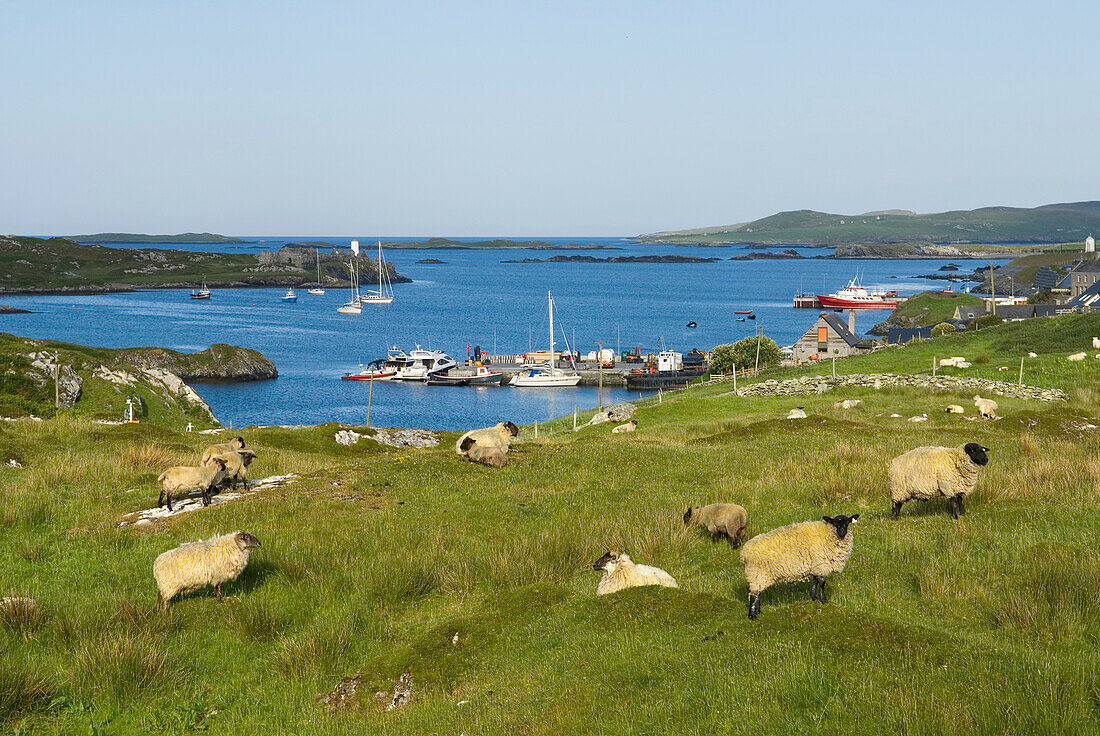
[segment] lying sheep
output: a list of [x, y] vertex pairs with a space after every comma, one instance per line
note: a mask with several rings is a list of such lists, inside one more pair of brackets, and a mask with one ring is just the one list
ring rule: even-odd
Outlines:
[[965, 410], [962, 406], [951, 404], [953, 405], [949, 405], [945, 408], [945, 412], [955, 414], [964, 414]]
[[202, 454], [200, 464], [204, 464], [212, 457], [221, 455], [245, 448], [245, 441], [239, 436], [227, 442], [213, 445], [206, 448]]
[[979, 394], [974, 396], [974, 403], [980, 414], [983, 418], [992, 419], [997, 419], [996, 410], [998, 407], [998, 403], [991, 399], [982, 399]]
[[811, 599], [826, 603], [825, 580], [831, 574], [843, 570], [852, 550], [853, 540], [848, 527], [860, 517], [858, 513], [850, 517], [841, 515], [833, 517], [825, 516], [822, 521], [812, 521], [793, 524], [775, 529], [755, 537], [745, 543], [740, 553], [740, 562], [744, 568], [749, 590], [748, 603], [748, 617], [754, 620], [760, 613], [760, 594], [774, 583], [794, 583], [812, 580]]
[[518, 436], [518, 427], [511, 421], [499, 423], [493, 427], [468, 431], [459, 438], [455, 447], [456, 454], [462, 455], [466, 453], [462, 448], [463, 441], [469, 438], [482, 447], [496, 447], [504, 452], [508, 451], [513, 437]]
[[660, 568], [633, 563], [628, 555], [608, 551], [593, 564], [593, 570], [603, 570], [604, 574], [598, 586], [597, 595], [606, 595], [626, 588], [656, 585], [677, 588], [678, 584], [672, 576]]
[[633, 420], [617, 426], [612, 429], [612, 433], [619, 433], [634, 432], [637, 427], [637, 421]]
[[1093, 349], [1095, 349], [1100, 350], [1100, 338], [1096, 337], [1092, 337], [1092, 343]]
[[833, 408], [840, 409], [851, 409], [863, 403], [862, 399], [848, 399], [841, 401], [833, 403]]
[[221, 482], [228, 485], [235, 490], [239, 480], [247, 489], [247, 470], [251, 463], [257, 456], [252, 450], [239, 450], [214, 456], [226, 461], [226, 469]]
[[713, 541], [717, 541], [724, 534], [733, 547], [738, 547], [744, 535], [747, 523], [747, 511], [739, 505], [730, 503], [716, 503], [700, 507], [689, 507], [683, 515], [684, 525], [695, 524], [705, 527], [710, 534]]
[[162, 489], [158, 501], [158, 507], [162, 506], [166, 499], [169, 511], [173, 511], [172, 502], [173, 495], [186, 491], [195, 490], [201, 490], [203, 505], [208, 507], [210, 494], [214, 487], [220, 483], [226, 470], [226, 461], [219, 457], [211, 457], [201, 467], [179, 466], [172, 467], [163, 472], [157, 479], [162, 483]]
[[470, 461], [497, 468], [504, 468], [509, 462], [504, 451], [494, 446], [483, 446], [467, 436], [461, 441], [460, 446], [462, 452]]
[[1081, 352], [1067, 356], [1067, 361], [1080, 361], [1084, 360], [1087, 356], [1086, 352]]
[[904, 503], [913, 499], [925, 501], [941, 496], [949, 499], [949, 506], [953, 519], [965, 513], [963, 499], [973, 491], [976, 483], [978, 468], [988, 463], [988, 449], [976, 443], [968, 443], [960, 447], [948, 447], [928, 446], [915, 448], [893, 459], [888, 470], [891, 500], [893, 504], [892, 518], [896, 520]]
[[261, 546], [259, 540], [250, 533], [240, 531], [204, 540], [188, 543], [162, 553], [154, 560], [153, 573], [158, 587], [157, 606], [166, 611], [172, 598], [178, 594], [191, 592], [206, 586], [214, 586], [217, 601], [222, 601], [221, 584], [236, 579], [245, 568], [249, 559], [250, 550]]
[[1029, 351], [1027, 355], [1027, 357], [1032, 358], [1038, 357], [1036, 353], [1035, 352], [1031, 352]]
[[789, 419], [795, 419], [808, 418], [803, 406], [802, 408], [801, 406], [790, 410], [786, 418]]

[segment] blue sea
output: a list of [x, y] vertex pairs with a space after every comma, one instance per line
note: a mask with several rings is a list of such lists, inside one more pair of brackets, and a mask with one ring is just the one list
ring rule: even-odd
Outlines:
[[[815, 311], [791, 308], [795, 292], [836, 291], [857, 273], [866, 286], [895, 289], [904, 295], [949, 284], [916, 277], [934, 272], [948, 260], [727, 260], [748, 251], [741, 246], [712, 248], [641, 245], [619, 238], [528, 238], [560, 243], [600, 243], [620, 249], [581, 252], [596, 257], [669, 254], [719, 257], [719, 262], [694, 264], [501, 263], [505, 260], [572, 254], [561, 250], [389, 250], [385, 257], [414, 282], [394, 285], [395, 301], [389, 305], [365, 306], [361, 316], [341, 315], [334, 310], [349, 298], [348, 290], [329, 289], [323, 297], [300, 292], [297, 304], [281, 303], [285, 289], [216, 289], [210, 302], [191, 301], [187, 288], [92, 296], [8, 296], [1, 301], [33, 313], [0, 316], [0, 331], [106, 347], [157, 346], [194, 352], [218, 341], [258, 349], [278, 366], [279, 379], [245, 384], [195, 384], [223, 424], [311, 424], [332, 421], [360, 424], [366, 420], [368, 384], [340, 381], [340, 375], [384, 354], [389, 346], [443, 349], [461, 362], [475, 345], [499, 355], [547, 348], [547, 290], [554, 291], [557, 347], [574, 346], [582, 353], [597, 349], [597, 340], [619, 351], [638, 346], [644, 351], [704, 349], [755, 334], [757, 326], [781, 345], [791, 345], [817, 317]], [[508, 387], [440, 387], [394, 382], [374, 384], [371, 425], [455, 430], [510, 420], [523, 425], [597, 406], [597, 388], [519, 389]], [[346, 247], [350, 239], [312, 236], [292, 238], [257, 237], [236, 245], [152, 244], [144, 247], [233, 252], [258, 252], [292, 242], [323, 240]], [[866, 330], [889, 314], [886, 310], [857, 312], [857, 329]], [[605, 403], [639, 397], [638, 392], [605, 388]], [[735, 311], [752, 309], [757, 320], [737, 322]], [[795, 248], [811, 258], [829, 250]], [[425, 257], [443, 260], [441, 265], [416, 264]], [[962, 271], [977, 263], [960, 261]], [[378, 238], [359, 238], [364, 245]]]

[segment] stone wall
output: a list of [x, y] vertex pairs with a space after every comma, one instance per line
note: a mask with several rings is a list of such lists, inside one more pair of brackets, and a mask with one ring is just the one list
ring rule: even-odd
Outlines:
[[824, 393], [838, 387], [852, 387], [880, 389], [898, 387], [916, 387], [935, 391], [960, 392], [1042, 401], [1065, 401], [1068, 397], [1064, 391], [971, 377], [898, 374], [852, 374], [839, 376], [810, 376], [782, 381], [773, 379], [750, 385], [737, 391], [738, 396], [802, 396]]

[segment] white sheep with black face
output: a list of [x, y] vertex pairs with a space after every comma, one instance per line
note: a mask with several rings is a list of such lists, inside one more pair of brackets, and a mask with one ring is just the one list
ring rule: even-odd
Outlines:
[[209, 446], [204, 451], [201, 457], [200, 464], [205, 464], [210, 458], [224, 454], [241, 450], [245, 448], [245, 442], [243, 437], [238, 436], [225, 443], [221, 443]]
[[243, 572], [249, 560], [250, 551], [261, 546], [259, 540], [249, 532], [236, 532], [204, 540], [187, 543], [158, 555], [153, 565], [153, 572], [158, 588], [157, 605], [165, 611], [174, 595], [191, 592], [207, 586], [213, 586], [218, 601], [222, 601], [221, 584], [235, 579]]
[[915, 448], [893, 459], [890, 464], [888, 473], [891, 499], [893, 504], [892, 518], [897, 519], [904, 503], [911, 500], [925, 501], [939, 497], [947, 498], [953, 519], [965, 513], [964, 500], [975, 488], [979, 468], [988, 464], [988, 449], [977, 443], [968, 443], [959, 447], [928, 446]]
[[456, 442], [455, 450], [457, 455], [465, 455], [467, 451], [462, 447], [465, 440], [469, 439], [476, 442], [481, 448], [496, 447], [507, 454], [513, 438], [518, 436], [519, 430], [517, 425], [509, 421], [499, 423], [493, 427], [471, 430], [463, 434]]
[[747, 526], [747, 512], [741, 505], [730, 503], [716, 503], [698, 507], [690, 507], [684, 512], [683, 519], [685, 526], [695, 524], [704, 527], [710, 535], [713, 541], [717, 541], [724, 535], [735, 548], [741, 543]]
[[630, 587], [639, 587], [655, 585], [659, 586], [677, 588], [678, 584], [670, 574], [660, 568], [635, 564], [628, 555], [612, 551], [608, 551], [593, 564], [593, 569], [598, 571], [602, 570], [604, 574], [598, 586], [597, 595], [605, 595]]
[[996, 411], [999, 406], [997, 402], [991, 399], [985, 399], [976, 394], [974, 398], [974, 403], [980, 414], [983, 418], [992, 419], [997, 419]]
[[202, 504], [207, 507], [210, 502], [210, 494], [223, 478], [227, 467], [226, 461], [219, 457], [211, 457], [198, 467], [188, 466], [175, 466], [164, 471], [158, 478], [162, 485], [158, 501], [158, 507], [164, 504], [166, 499], [169, 511], [173, 510], [172, 503], [173, 496], [187, 491], [200, 490], [202, 494]]
[[460, 444], [460, 449], [470, 461], [491, 467], [500, 468], [507, 466], [509, 462], [506, 453], [495, 445], [484, 446], [469, 437], [465, 437]]
[[740, 553], [740, 562], [744, 568], [749, 591], [748, 602], [748, 617], [754, 620], [760, 613], [760, 594], [774, 584], [812, 581], [811, 599], [826, 604], [825, 581], [830, 574], [843, 571], [852, 550], [853, 540], [848, 526], [859, 519], [859, 513], [850, 516], [824, 516], [822, 521], [801, 522], [778, 528], [752, 538], [744, 544]]

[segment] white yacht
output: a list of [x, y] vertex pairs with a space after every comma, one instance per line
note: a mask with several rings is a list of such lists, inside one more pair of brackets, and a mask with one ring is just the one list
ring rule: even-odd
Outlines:
[[382, 253], [380, 240], [378, 243], [378, 268], [379, 274], [377, 291], [369, 290], [360, 299], [361, 303], [366, 304], [388, 304], [392, 303], [394, 299], [391, 285], [389, 281]]
[[[408, 364], [398, 370], [395, 380], [426, 381], [433, 374], [446, 371], [457, 366], [457, 361], [440, 351], [421, 349], [419, 345], [407, 354]], [[396, 356], [391, 352], [389, 360], [394, 360]]]
[[348, 302], [337, 308], [337, 312], [343, 314], [361, 314], [362, 310], [362, 298], [359, 292], [358, 278], [357, 259], [359, 251], [359, 244], [356, 239], [351, 242], [351, 249], [353, 257], [349, 264], [353, 287], [353, 298]]
[[315, 286], [311, 286], [307, 290], [308, 295], [325, 295], [325, 290], [322, 285], [319, 264], [319, 253], [315, 247], [315, 254], [317, 261], [317, 282]]
[[570, 387], [575, 386], [581, 381], [581, 376], [574, 372], [567, 372], [555, 366], [554, 355], [554, 340], [553, 301], [552, 294], [548, 291], [549, 329], [549, 362], [544, 365], [525, 366], [522, 372], [512, 377], [510, 385], [518, 387]]

